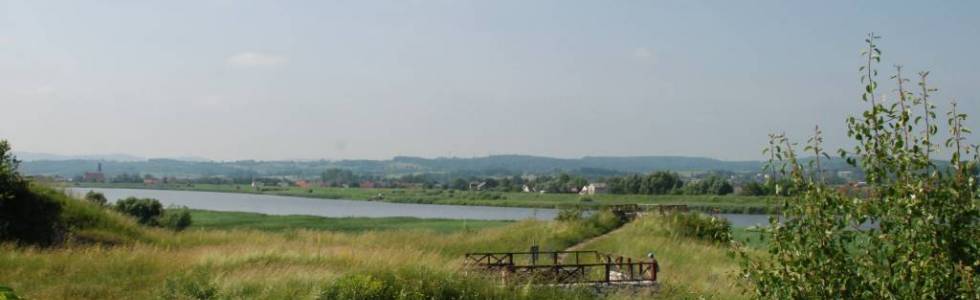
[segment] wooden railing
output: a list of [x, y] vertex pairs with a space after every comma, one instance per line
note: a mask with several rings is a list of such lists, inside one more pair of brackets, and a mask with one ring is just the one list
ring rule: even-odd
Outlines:
[[593, 251], [542, 251], [540, 252], [492, 252], [466, 253], [465, 260], [467, 267], [490, 272], [499, 272], [504, 280], [513, 280], [530, 279], [540, 282], [563, 284], [591, 283], [596, 284], [633, 283], [656, 283], [659, 266], [656, 260], [652, 258], [646, 261], [635, 260], [620, 256], [614, 256]]
[[641, 204], [639, 206], [641, 210], [646, 211], [656, 211], [661, 214], [671, 213], [676, 212], [689, 212], [689, 207], [685, 204]]

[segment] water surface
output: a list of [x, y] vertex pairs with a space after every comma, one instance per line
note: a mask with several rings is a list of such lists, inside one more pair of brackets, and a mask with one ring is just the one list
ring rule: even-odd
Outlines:
[[[69, 188], [69, 192], [79, 195], [91, 190], [103, 193], [112, 202], [126, 197], [151, 198], [157, 199], [166, 206], [172, 205], [185, 206], [194, 209], [261, 213], [272, 215], [308, 215], [328, 217], [403, 217], [490, 220], [517, 220], [528, 219], [553, 220], [558, 212], [554, 209], [478, 206], [395, 203], [376, 201], [324, 199], [258, 194], [231, 193], [169, 190], [86, 188]], [[756, 225], [768, 226], [768, 214], [717, 214], [731, 222], [734, 227], [744, 227]]]
[[141, 198], [153, 198], [159, 200], [164, 206], [175, 205], [204, 210], [249, 212], [276, 215], [308, 215], [330, 217], [403, 217], [490, 220], [516, 220], [529, 219], [552, 220], [556, 215], [558, 210], [552, 209], [449, 205], [394, 203], [375, 201], [323, 199], [257, 194], [162, 190], [132, 189], [82, 188], [68, 188], [72, 194], [83, 194], [91, 190], [105, 194], [108, 200], [114, 201], [131, 196]]

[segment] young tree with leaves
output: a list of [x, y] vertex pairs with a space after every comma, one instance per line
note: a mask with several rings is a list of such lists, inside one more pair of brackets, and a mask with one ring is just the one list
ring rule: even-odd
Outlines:
[[[977, 178], [971, 173], [977, 166], [977, 155], [965, 160], [972, 148], [965, 145], [969, 130], [962, 125], [966, 115], [954, 108], [948, 115], [949, 138], [941, 150], [934, 143], [938, 130], [929, 96], [937, 90], [926, 85], [927, 72], [920, 73], [921, 94], [917, 96], [906, 90], [900, 67], [894, 78], [898, 84], [898, 101], [888, 105], [879, 94], [876, 66], [880, 63], [882, 53], [875, 42], [880, 38], [870, 33], [863, 53], [866, 63], [859, 69], [865, 89], [861, 99], [870, 107], [859, 116], [847, 118], [848, 134], [857, 144], [850, 151], [840, 150], [841, 156], [865, 172], [870, 191], [866, 197], [853, 197], [840, 193], [820, 180], [819, 167], [807, 169], [798, 162], [793, 143], [783, 136], [775, 136], [766, 152], [772, 157], [769, 166], [790, 179], [789, 188], [794, 189], [794, 197], [784, 197], [780, 215], [772, 217], [766, 233], [769, 239], [768, 256], [749, 255], [742, 247], [735, 247], [742, 260], [742, 274], [754, 296], [766, 299], [980, 299], [980, 277], [975, 276], [980, 264], [980, 213], [978, 209]], [[809, 155], [823, 156], [818, 130], [817, 135], [805, 149]], [[938, 167], [932, 159], [933, 154], [950, 153], [949, 167]], [[921, 105], [922, 112], [914, 112], [913, 105]]]

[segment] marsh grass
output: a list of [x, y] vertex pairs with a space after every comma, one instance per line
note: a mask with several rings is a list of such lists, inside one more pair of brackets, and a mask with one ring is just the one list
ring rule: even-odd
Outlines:
[[[98, 205], [58, 194], [57, 190], [44, 190], [64, 203], [64, 224], [70, 228], [66, 242], [55, 247], [41, 248], [0, 243], [0, 283], [32, 299], [328, 299], [351, 289], [359, 290], [362, 283], [385, 285], [378, 298], [364, 297], [360, 299], [576, 299], [603, 297], [582, 289], [560, 289], [517, 283], [502, 286], [499, 280], [463, 271], [463, 253], [524, 250], [535, 244], [542, 250], [561, 250], [614, 229], [619, 225], [617, 218], [609, 213], [600, 213], [574, 220], [489, 223], [462, 231], [432, 220], [312, 219], [217, 212], [199, 219], [203, 225], [179, 232], [140, 226], [132, 219]], [[718, 268], [727, 270], [728, 262], [717, 257], [720, 249], [705, 243], [687, 241], [662, 230], [649, 231], [663, 225], [654, 220], [642, 219], [596, 244], [599, 250], [641, 257], [649, 247], [658, 251], [666, 269], [696, 266], [666, 281], [665, 295], [727, 294], [729, 290], [716, 287]], [[681, 248], [659, 249], [666, 240], [676, 242]], [[267, 226], [241, 225], [257, 220], [275, 224]], [[617, 294], [616, 297], [639, 297], [635, 294]]]
[[[443, 233], [431, 230], [399, 230], [350, 233], [300, 229], [275, 232], [255, 230], [188, 230], [180, 232], [138, 227], [141, 237], [122, 241], [118, 244], [73, 243], [54, 248], [23, 248], [8, 244], [0, 247], [0, 281], [25, 296], [36, 299], [143, 299], [160, 297], [169, 299], [220, 298], [275, 299], [317, 297], [325, 286], [336, 279], [353, 274], [381, 274], [403, 270], [422, 270], [435, 278], [448, 278], [460, 273], [463, 253], [470, 251], [499, 251], [528, 248], [533, 242], [546, 249], [561, 249], [602, 232], [591, 226], [576, 222], [521, 221], [509, 225], [469, 232]], [[550, 291], [534, 288], [524, 292], [529, 297], [539, 299], [579, 297], [576, 291]], [[503, 295], [509, 287], [486, 285], [478, 291], [480, 295]], [[469, 284], [468, 278], [445, 284]]]

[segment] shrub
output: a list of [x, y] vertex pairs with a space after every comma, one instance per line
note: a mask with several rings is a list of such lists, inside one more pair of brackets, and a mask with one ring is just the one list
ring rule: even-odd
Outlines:
[[171, 207], [166, 209], [159, 221], [160, 226], [176, 231], [184, 230], [192, 224], [192, 217], [189, 209], [185, 207]]
[[9, 145], [4, 141], [0, 141], [0, 241], [11, 241], [21, 244], [29, 245], [48, 246], [69, 240], [90, 242], [125, 241], [142, 238], [142, 233], [137, 226], [122, 216], [107, 212], [102, 205], [96, 205], [91, 202], [71, 198], [62, 191], [40, 185], [32, 184], [23, 179], [16, 171], [17, 163], [9, 153]]
[[732, 240], [732, 236], [731, 223], [726, 219], [696, 212], [689, 213], [678, 213], [672, 215], [671, 222], [674, 228], [682, 235], [708, 241], [719, 243], [727, 243]]
[[772, 194], [772, 193], [765, 184], [757, 182], [751, 182], [744, 184], [738, 194], [745, 196], [761, 196], [768, 195]]
[[120, 200], [115, 204], [114, 209], [122, 213], [136, 218], [137, 223], [148, 226], [159, 226], [177, 231], [181, 231], [192, 224], [192, 217], [190, 211], [185, 207], [171, 207], [165, 210], [159, 200], [148, 198], [140, 198], [131, 197]]
[[158, 225], [158, 218], [163, 214], [164, 210], [160, 202], [154, 199], [129, 197], [128, 198], [117, 201], [114, 208], [120, 212], [135, 217], [140, 224], [147, 225]]
[[85, 194], [84, 199], [93, 203], [97, 204], [101, 206], [105, 206], [106, 205], [108, 201], [104, 194], [99, 192], [91, 191], [91, 190]]
[[[877, 37], [872, 34], [866, 39], [867, 47], [864, 53], [867, 64], [861, 67], [861, 81], [865, 86], [862, 100], [870, 107], [859, 116], [847, 118], [848, 135], [856, 143], [852, 151], [838, 150], [848, 163], [861, 169], [872, 192], [865, 197], [854, 197], [839, 193], [814, 174], [822, 174], [820, 163], [822, 137], [818, 128], [803, 150], [817, 158], [808, 168], [798, 161], [794, 146], [784, 135], [770, 135], [770, 166], [783, 165], [779, 172], [790, 180], [795, 196], [783, 198], [782, 222], [772, 217], [767, 233], [769, 255], [761, 258], [741, 251], [743, 275], [756, 297], [769, 299], [980, 299], [980, 276], [975, 276], [980, 264], [980, 214], [977, 207], [977, 182], [966, 171], [980, 159], [965, 160], [964, 134], [970, 132], [961, 125], [967, 116], [957, 111], [954, 103], [946, 121], [950, 138], [944, 143], [934, 140], [939, 129], [929, 97], [934, 90], [925, 83], [929, 72], [919, 73], [919, 93], [909, 92], [900, 67], [896, 67], [897, 100], [885, 105], [878, 92], [876, 64], [881, 60], [881, 52], [874, 43]], [[951, 159], [946, 167], [937, 166], [932, 155], [945, 152]]]
[[0, 300], [16, 300], [21, 299], [23, 298], [18, 297], [11, 288], [4, 286], [0, 286]]
[[500, 285], [482, 278], [470, 278], [463, 274], [440, 272], [421, 267], [404, 267], [399, 269], [345, 275], [326, 285], [322, 290], [319, 299], [372, 300], [387, 300], [391, 299], [418, 300], [511, 299], [593, 299], [594, 295], [583, 289], [540, 287], [528, 290], [528, 285]]
[[197, 268], [188, 272], [167, 278], [159, 298], [164, 299], [193, 299], [197, 300], [212, 299], [217, 299], [219, 294], [217, 286], [206, 269], [201, 268]]
[[556, 216], [555, 220], [565, 222], [574, 221], [578, 221], [582, 219], [583, 212], [581, 208], [577, 207], [572, 207], [568, 208], [564, 208], [560, 210]]
[[10, 153], [11, 148], [6, 140], [0, 140], [0, 240], [14, 241], [19, 243], [39, 245], [49, 245], [59, 240], [62, 235], [63, 229], [59, 221], [61, 206], [58, 201], [32, 191], [29, 182], [23, 179], [17, 171], [19, 162]]
[[608, 232], [621, 226], [626, 221], [618, 215], [607, 209], [603, 209], [596, 212], [590, 216], [587, 220], [589, 225], [599, 229], [601, 233]]
[[608, 209], [602, 209], [594, 212], [585, 218], [585, 211], [579, 207], [562, 208], [554, 220], [561, 222], [577, 223], [585, 228], [588, 235], [596, 235], [608, 232], [621, 226], [626, 221], [619, 216]]
[[356, 274], [346, 276], [342, 277], [331, 284], [322, 292], [320, 299], [348, 299], [355, 300], [394, 299], [394, 295], [391, 295], [391, 291], [386, 289], [386, 283], [380, 279], [372, 275]]

